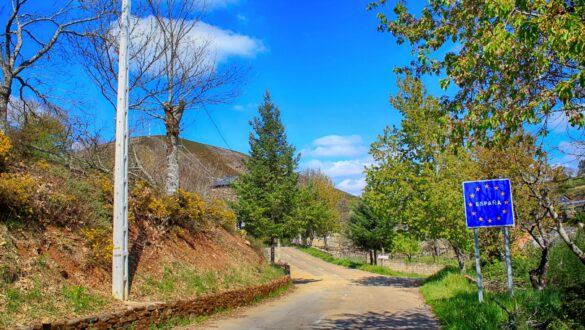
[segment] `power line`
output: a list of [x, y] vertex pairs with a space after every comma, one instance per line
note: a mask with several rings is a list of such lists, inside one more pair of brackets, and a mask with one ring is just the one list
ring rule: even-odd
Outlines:
[[221, 138], [228, 149], [232, 150], [231, 146], [230, 146], [225, 137], [222, 133], [218, 126], [206, 107], [204, 104], [203, 108], [205, 112], [215, 128], [217, 132]]

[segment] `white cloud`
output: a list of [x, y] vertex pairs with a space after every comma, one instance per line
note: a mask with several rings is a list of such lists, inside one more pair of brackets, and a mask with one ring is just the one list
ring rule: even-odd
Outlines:
[[558, 150], [562, 156], [554, 159], [554, 165], [568, 167], [576, 169], [580, 160], [585, 158], [585, 143], [581, 141], [561, 141], [558, 146]]
[[319, 169], [328, 176], [334, 179], [342, 178], [352, 176], [359, 176], [363, 175], [365, 167], [372, 164], [372, 159], [368, 157], [366, 158], [349, 160], [333, 161], [335, 162], [327, 161], [322, 161], [313, 159], [305, 163], [304, 167], [306, 168]]
[[[183, 63], [213, 67], [232, 58], [252, 58], [266, 50], [262, 41], [255, 38], [209, 24], [202, 21], [190, 22], [195, 25], [185, 36], [177, 50], [178, 56], [183, 59]], [[133, 16], [131, 20], [131, 31], [129, 48], [131, 61], [130, 70], [136, 69], [137, 62], [146, 65], [151, 63], [153, 59], [160, 58], [154, 65], [149, 67], [149, 72], [154, 73], [160, 72], [165, 65], [163, 53], [171, 50], [165, 45], [161, 28], [153, 16], [141, 17]], [[118, 23], [113, 23], [111, 33], [114, 40], [118, 40], [119, 28]], [[162, 20], [168, 23], [168, 18]], [[187, 21], [186, 25], [191, 24]]]
[[260, 40], [252, 38], [248, 36], [239, 34], [230, 30], [225, 30], [215, 26], [203, 22], [199, 22], [196, 29], [192, 30], [190, 38], [195, 42], [199, 40], [209, 40], [212, 50], [215, 54], [218, 62], [221, 62], [230, 57], [240, 57], [251, 58], [263, 52], [267, 49]]
[[368, 149], [363, 143], [361, 136], [357, 135], [344, 136], [336, 135], [329, 135], [317, 139], [313, 141], [313, 148], [304, 150], [301, 152], [304, 156], [321, 157], [353, 157], [363, 155], [367, 153]]
[[243, 14], [237, 14], [236, 17], [237, 18], [239, 22], [244, 24], [248, 23], [249, 20], [248, 17]]
[[220, 8], [224, 8], [230, 5], [235, 4], [239, 2], [239, 0], [204, 0], [204, 5], [205, 9], [210, 10], [218, 9]]
[[363, 178], [353, 179], [346, 179], [337, 184], [336, 187], [339, 189], [349, 193], [353, 195], [357, 196], [361, 195], [363, 191], [366, 186], [366, 183], [365, 178], [361, 177]]

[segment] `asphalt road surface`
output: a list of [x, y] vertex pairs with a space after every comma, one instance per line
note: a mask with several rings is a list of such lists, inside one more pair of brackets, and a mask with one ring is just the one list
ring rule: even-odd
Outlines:
[[269, 329], [420, 329], [440, 329], [439, 324], [428, 307], [424, 302], [417, 288], [417, 281], [411, 279], [387, 277], [330, 264], [292, 248], [281, 248], [281, 259], [291, 265], [291, 274], [296, 287], [293, 292], [273, 301], [237, 311], [228, 317], [212, 320], [202, 325], [206, 329], [236, 330]]

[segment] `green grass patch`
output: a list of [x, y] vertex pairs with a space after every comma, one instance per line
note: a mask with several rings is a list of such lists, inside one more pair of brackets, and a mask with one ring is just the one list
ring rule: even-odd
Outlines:
[[[535, 328], [550, 329], [581, 329], [578, 324], [567, 315], [567, 308], [562, 290], [549, 289], [541, 292], [528, 288], [516, 289], [514, 296], [510, 297], [507, 293], [500, 293], [484, 292], [484, 303], [479, 304], [476, 285], [470, 282], [454, 268], [447, 268], [442, 271], [428, 278], [421, 289], [425, 302], [431, 306], [434, 312], [441, 322], [444, 329], [502, 329], [509, 325], [519, 329], [531, 329]], [[496, 304], [495, 300], [504, 305], [513, 314], [512, 321], [506, 312]]]
[[137, 282], [136, 286], [137, 290], [133, 291], [133, 299], [162, 300], [169, 301], [179, 299], [187, 299], [217, 292], [221, 290], [227, 290], [253, 286], [263, 284], [282, 277], [284, 274], [281, 269], [267, 265], [256, 267], [252, 266], [228, 269], [220, 271], [211, 271], [203, 272], [183, 264], [165, 265], [161, 276], [142, 276]]
[[426, 278], [426, 276], [421, 274], [400, 272], [392, 270], [386, 267], [381, 266], [371, 265], [366, 263], [353, 260], [344, 259], [340, 258], [336, 258], [329, 254], [325, 252], [312, 248], [303, 247], [295, 246], [299, 250], [330, 263], [353, 269], [358, 269], [378, 274], [389, 276], [401, 277], [414, 278]]
[[92, 293], [86, 288], [79, 286], [65, 284], [58, 286], [49, 286], [45, 283], [43, 283], [40, 277], [33, 278], [31, 287], [26, 289], [12, 287], [4, 283], [0, 287], [0, 328], [14, 326], [15, 324], [24, 322], [28, 323], [45, 319], [52, 319], [73, 318], [91, 312], [98, 312], [110, 302], [109, 298]]

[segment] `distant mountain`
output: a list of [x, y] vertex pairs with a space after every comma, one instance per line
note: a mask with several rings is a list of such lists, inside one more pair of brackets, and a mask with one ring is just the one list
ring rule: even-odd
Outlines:
[[[239, 152], [196, 142], [185, 139], [180, 139], [179, 163], [181, 180], [180, 185], [182, 189], [197, 192], [205, 196], [215, 182], [224, 178], [236, 176], [244, 171], [242, 160], [249, 156]], [[133, 138], [130, 142], [130, 168], [139, 175], [145, 175], [145, 171], [158, 185], [164, 185], [166, 174], [165, 136], [146, 136]]]
[[[205, 197], [214, 196], [220, 196], [224, 198], [233, 199], [233, 191], [231, 191], [231, 184], [238, 175], [242, 173], [245, 169], [242, 161], [249, 156], [240, 152], [192, 141], [185, 139], [180, 139], [180, 148], [179, 159], [181, 188], [190, 191], [194, 191]], [[164, 186], [166, 175], [166, 167], [165, 136], [146, 136], [133, 138], [130, 142], [131, 149], [130, 156], [131, 163], [130, 167], [134, 173], [140, 174], [142, 167], [157, 184]], [[346, 220], [351, 205], [358, 198], [340, 190], [343, 196], [340, 205], [343, 220]]]

